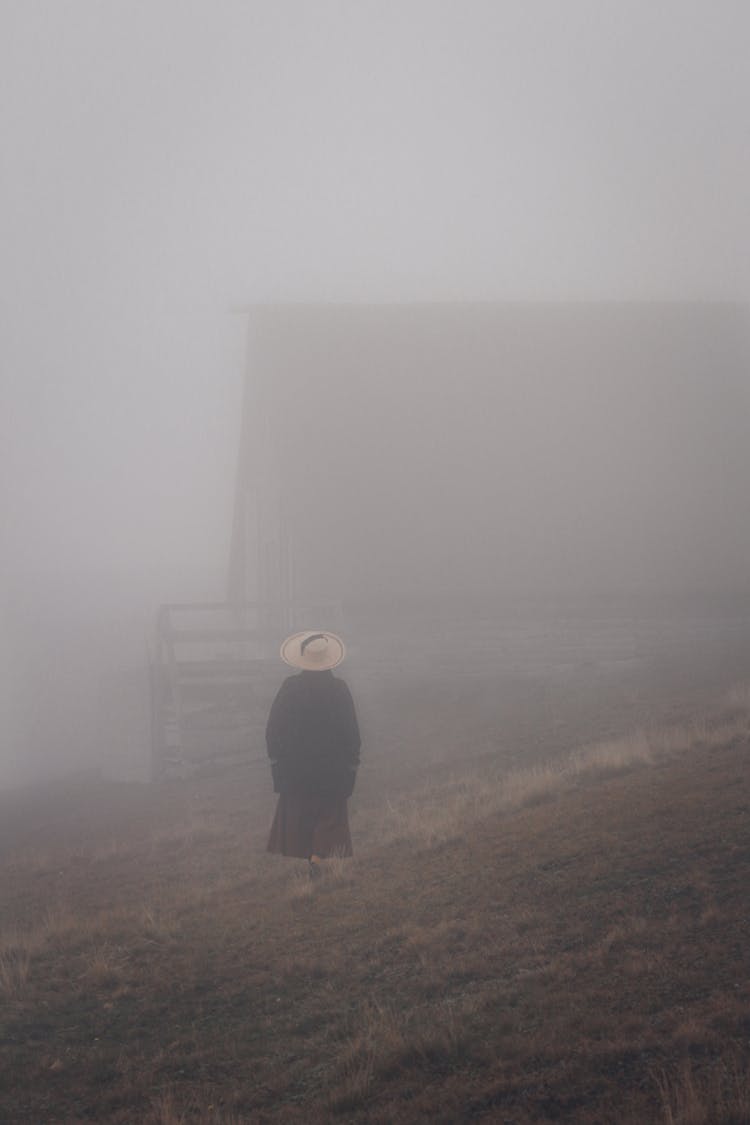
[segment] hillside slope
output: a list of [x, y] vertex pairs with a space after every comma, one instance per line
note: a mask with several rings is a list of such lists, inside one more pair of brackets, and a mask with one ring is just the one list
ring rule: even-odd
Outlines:
[[263, 855], [263, 829], [249, 827], [237, 786], [205, 782], [114, 800], [108, 819], [106, 787], [95, 795], [96, 817], [83, 832], [81, 792], [43, 835], [44, 817], [36, 810], [38, 830], [7, 854], [0, 873], [3, 930], [0, 945], [0, 1120], [21, 1123], [93, 1121], [158, 1123], [487, 1121], [492, 1122], [733, 1122], [750, 1121], [750, 914], [750, 785], [747, 735], [737, 724], [712, 737], [697, 734], [690, 748], [612, 772], [580, 771], [556, 784], [530, 784], [515, 804], [463, 802], [462, 819], [451, 814], [457, 786], [411, 796], [408, 812], [371, 806], [353, 817], [359, 856], [349, 864], [335, 860], [324, 878], [312, 885], [298, 864]]

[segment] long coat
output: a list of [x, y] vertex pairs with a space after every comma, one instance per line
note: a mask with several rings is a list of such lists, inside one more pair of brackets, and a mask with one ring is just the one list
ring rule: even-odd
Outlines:
[[271, 761], [275, 791], [282, 794], [292, 792], [347, 797], [353, 792], [361, 744], [360, 733], [352, 696], [346, 683], [329, 672], [304, 671], [286, 679], [282, 684], [270, 710], [266, 731], [267, 752]]
[[278, 802], [268, 844], [268, 851], [305, 858], [312, 856], [351, 855], [352, 849], [347, 812], [347, 799], [353, 791], [361, 744], [359, 728], [351, 694], [345, 682], [334, 677], [331, 672], [304, 672], [285, 679], [272, 705], [266, 729], [266, 740]]

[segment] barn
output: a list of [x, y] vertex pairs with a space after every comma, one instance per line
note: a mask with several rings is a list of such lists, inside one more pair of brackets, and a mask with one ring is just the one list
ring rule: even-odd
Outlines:
[[483, 621], [480, 649], [497, 660], [500, 649], [487, 623], [528, 607], [580, 604], [609, 607], [624, 600], [721, 592], [739, 596], [747, 589], [746, 560], [750, 555], [750, 523], [745, 516], [750, 320], [746, 306], [727, 303], [426, 303], [263, 305], [248, 310], [247, 363], [226, 601], [212, 606], [163, 607], [156, 660], [156, 759], [167, 760], [171, 742], [200, 755], [257, 739], [267, 695], [263, 675], [285, 631], [315, 625], [345, 627], [361, 662], [393, 668], [394, 637], [401, 667], [424, 661], [447, 631], [456, 638], [467, 621]]
[[[284, 603], [322, 599], [354, 603], [423, 597], [465, 599], [469, 590], [490, 600], [544, 593], [727, 587], [738, 581], [737, 563], [748, 542], [748, 526], [736, 527], [745, 487], [739, 469], [746, 440], [750, 322], [745, 306], [720, 304], [409, 305], [277, 306], [255, 308], [249, 315], [247, 377], [229, 579], [228, 599]], [[712, 554], [711, 541], [735, 546]]]

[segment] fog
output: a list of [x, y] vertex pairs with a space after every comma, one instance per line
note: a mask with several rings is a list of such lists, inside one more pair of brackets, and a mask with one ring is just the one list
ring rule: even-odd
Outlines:
[[[332, 3], [6, 2], [0, 8], [0, 265], [2, 592], [3, 612], [0, 785], [87, 764], [141, 765], [149, 753], [144, 654], [155, 608], [162, 602], [220, 600], [226, 595], [246, 368], [274, 403], [274, 462], [300, 550], [306, 550], [308, 591], [355, 602], [430, 594], [438, 599], [608, 593], [744, 594], [750, 530], [742, 499], [747, 472], [750, 145], [746, 119], [750, 82], [745, 58], [750, 16], [743, 3], [478, 2]], [[343, 348], [334, 314], [310, 338], [281, 331], [265, 353], [247, 328], [250, 309], [289, 304], [429, 306], [413, 332], [388, 314]], [[511, 303], [516, 313], [476, 313]]]
[[247, 405], [249, 442], [264, 443], [263, 434], [249, 425], [257, 410], [270, 432], [262, 453], [278, 481], [270, 515], [280, 506], [294, 541], [298, 590], [310, 597], [365, 601], [410, 597], [506, 602], [514, 596], [747, 593], [750, 523], [742, 516], [750, 459], [746, 438], [750, 403], [750, 316], [735, 305], [533, 304], [278, 307], [253, 311], [248, 381], [259, 388]]

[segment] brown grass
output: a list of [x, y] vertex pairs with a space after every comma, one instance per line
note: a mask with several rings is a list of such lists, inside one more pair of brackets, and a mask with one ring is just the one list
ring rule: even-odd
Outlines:
[[461, 1012], [456, 1012], [451, 1003], [442, 1002], [407, 1013], [368, 1000], [356, 1014], [356, 1029], [340, 1051], [337, 1066], [332, 1075], [332, 1085], [327, 1101], [332, 1113], [341, 1114], [367, 1108], [375, 1084], [381, 1079], [388, 1079], [410, 1071], [458, 1065], [472, 1056], [472, 1046], [466, 1032], [468, 1010], [465, 1004]]
[[207, 1125], [243, 1125], [243, 1119], [232, 1113], [226, 1113], [206, 1098], [192, 1098], [188, 1104], [182, 1104], [179, 1093], [170, 1090], [161, 1094], [154, 1099], [150, 1112], [144, 1121], [144, 1125], [189, 1125], [193, 1122], [200, 1121]]
[[166, 788], [153, 824], [57, 847], [53, 839], [12, 851], [0, 872], [4, 923], [0, 943], [0, 1118], [19, 1123], [86, 1120], [153, 1125], [239, 1125], [244, 1122], [360, 1122], [551, 1121], [683, 1124], [750, 1121], [747, 1037], [750, 1002], [750, 943], [744, 902], [750, 871], [750, 782], [746, 768], [750, 693], [734, 692], [725, 715], [589, 745], [552, 764], [486, 776], [475, 772], [355, 812], [356, 860], [332, 859], [313, 883], [304, 864], [263, 854], [265, 823], [248, 827], [253, 792], [191, 781], [189, 791]]
[[654, 1074], [654, 1081], [658, 1091], [664, 1125], [743, 1125], [750, 1120], [750, 1067], [746, 1060], [736, 1054], [703, 1067], [687, 1059], [669, 1073], [663, 1068]]
[[10, 998], [14, 998], [23, 994], [27, 983], [31, 967], [31, 951], [28, 945], [16, 942], [6, 944], [4, 949], [0, 953], [0, 993]]
[[675, 755], [697, 748], [717, 748], [750, 737], [750, 713], [711, 725], [705, 720], [636, 732], [626, 737], [602, 741], [579, 749], [566, 757], [527, 769], [487, 776], [474, 774], [437, 786], [426, 786], [412, 795], [388, 803], [384, 827], [379, 826], [379, 837], [384, 840], [415, 843], [429, 847], [458, 837], [471, 825], [487, 817], [520, 809], [554, 798], [583, 782], [662, 762]]

